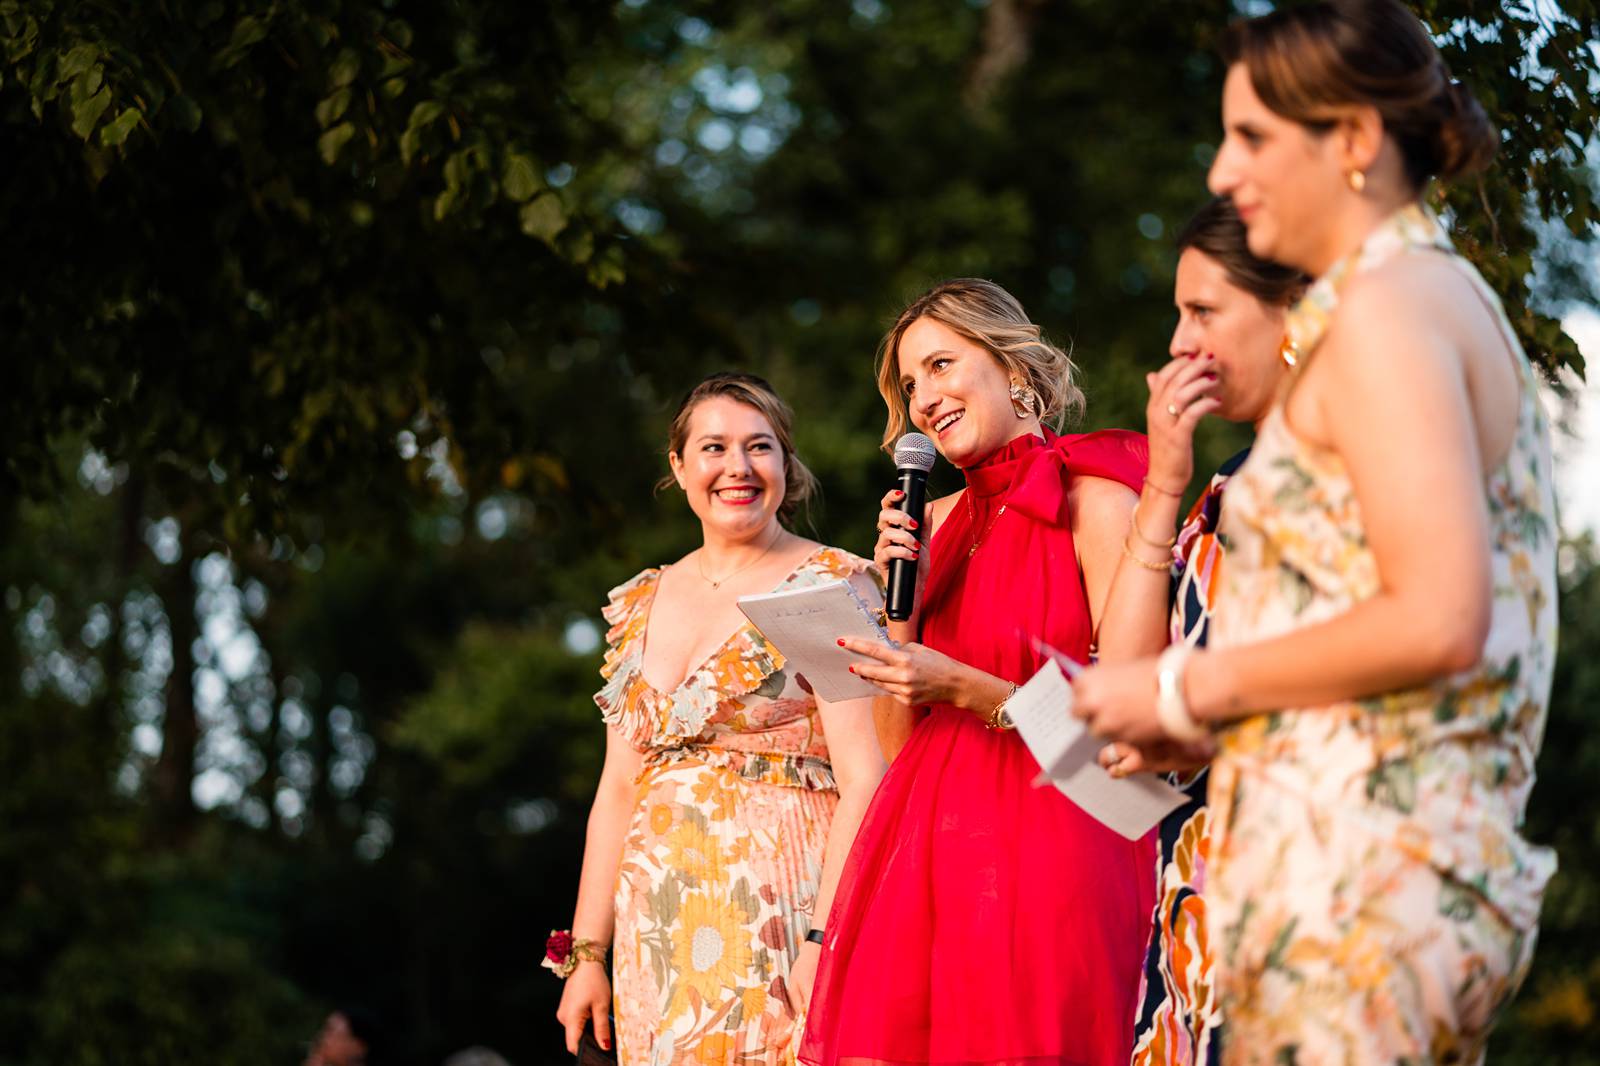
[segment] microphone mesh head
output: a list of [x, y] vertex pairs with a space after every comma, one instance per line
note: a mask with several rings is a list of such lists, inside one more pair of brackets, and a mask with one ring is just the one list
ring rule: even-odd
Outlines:
[[911, 432], [902, 436], [897, 443], [894, 452], [894, 461], [897, 468], [912, 468], [930, 472], [935, 462], [936, 450], [931, 439], [920, 433]]

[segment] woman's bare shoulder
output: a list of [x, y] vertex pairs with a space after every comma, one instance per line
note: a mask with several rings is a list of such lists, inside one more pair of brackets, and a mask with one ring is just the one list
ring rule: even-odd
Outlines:
[[930, 527], [926, 534], [931, 537], [932, 533], [942, 524], [963, 496], [965, 490], [958, 491], [929, 502], [930, 514]]

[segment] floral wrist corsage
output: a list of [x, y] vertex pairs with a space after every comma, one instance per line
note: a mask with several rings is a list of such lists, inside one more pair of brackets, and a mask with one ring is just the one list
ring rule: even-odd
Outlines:
[[605, 962], [606, 948], [596, 941], [574, 937], [570, 930], [552, 931], [546, 943], [545, 957], [540, 964], [563, 979], [569, 977], [581, 961]]

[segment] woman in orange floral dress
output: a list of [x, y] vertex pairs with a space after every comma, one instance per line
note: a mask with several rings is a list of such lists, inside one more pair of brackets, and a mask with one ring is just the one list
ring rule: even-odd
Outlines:
[[[672, 476], [702, 524], [704, 543], [673, 566], [647, 569], [612, 591], [605, 615], [610, 624], [602, 690], [595, 697], [607, 725], [607, 754], [590, 819], [572, 936], [595, 947], [577, 954], [558, 1011], [571, 1051], [591, 1020], [598, 1043], [615, 1046], [622, 1064], [780, 1064], [794, 1062], [794, 1038], [820, 948], [808, 935], [814, 913], [825, 913], [862, 813], [885, 769], [868, 699], [832, 705], [820, 701], [735, 606], [737, 597], [846, 579], [869, 609], [881, 598], [871, 562], [791, 534], [782, 524], [816, 485], [793, 451], [789, 410], [763, 380], [742, 374], [718, 374], [701, 383], [684, 401], [668, 435]], [[598, 956], [611, 945], [614, 986]]]

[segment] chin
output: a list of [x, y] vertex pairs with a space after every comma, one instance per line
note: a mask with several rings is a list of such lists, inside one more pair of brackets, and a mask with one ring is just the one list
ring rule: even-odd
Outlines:
[[1277, 242], [1273, 233], [1265, 220], [1259, 220], [1246, 226], [1246, 243], [1251, 254], [1260, 259], [1278, 261], [1275, 255]]

